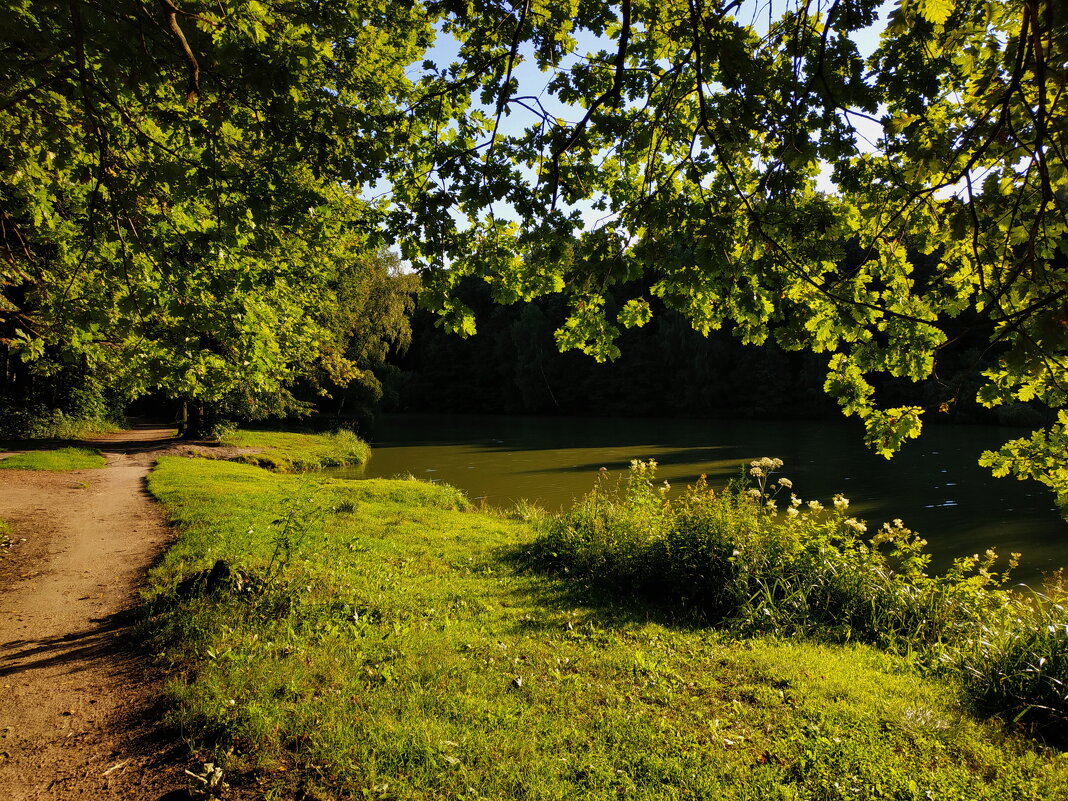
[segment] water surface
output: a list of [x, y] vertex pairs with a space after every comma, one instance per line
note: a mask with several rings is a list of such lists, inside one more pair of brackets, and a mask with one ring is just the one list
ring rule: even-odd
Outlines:
[[373, 456], [367, 466], [338, 472], [353, 478], [386, 477], [409, 473], [421, 478], [447, 482], [492, 505], [507, 507], [523, 497], [555, 511], [591, 489], [601, 466], [614, 473], [625, 470], [631, 459], [654, 459], [659, 463], [658, 478], [669, 480], [675, 491], [705, 473], [713, 485], [725, 485], [750, 460], [764, 456], [780, 457], [785, 463], [780, 474], [794, 481], [794, 491], [805, 500], [817, 499], [827, 504], [834, 493], [842, 492], [851, 499], [851, 511], [868, 520], [870, 532], [884, 521], [898, 517], [928, 540], [938, 568], [954, 557], [996, 548], [1000, 553], [1022, 552], [1025, 558], [1016, 576], [1027, 580], [1068, 563], [1068, 524], [1057, 514], [1051, 494], [1038, 483], [994, 478], [976, 463], [980, 453], [1024, 432], [1017, 429], [973, 426], [932, 426], [890, 462], [863, 448], [861, 427], [849, 421], [792, 422], [558, 418], [446, 415], [386, 415], [379, 420], [372, 440]]

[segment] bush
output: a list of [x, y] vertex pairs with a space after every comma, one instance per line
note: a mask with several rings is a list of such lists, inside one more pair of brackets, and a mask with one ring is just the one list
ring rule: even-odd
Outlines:
[[1022, 598], [1014, 608], [1015, 615], [999, 626], [989, 626], [961, 646], [954, 660], [975, 707], [983, 713], [1022, 723], [1051, 741], [1068, 744], [1068, 612], [1065, 605], [1068, 594], [1063, 575], [1059, 572], [1050, 583], [1046, 594], [1036, 593], [1030, 599]]
[[782, 461], [762, 458], [750, 466], [751, 487], [737, 481], [725, 491], [715, 493], [702, 478], [675, 500], [668, 498], [667, 485], [655, 486], [655, 462], [632, 462], [629, 474], [613, 487], [602, 474], [594, 490], [567, 512], [547, 518], [535, 547], [535, 560], [547, 569], [576, 576], [612, 595], [639, 596], [671, 607], [702, 622], [724, 625], [746, 633], [765, 632], [787, 636], [800, 634], [837, 642], [860, 641], [914, 656], [929, 669], [948, 669], [962, 677], [979, 710], [1024, 723], [1047, 736], [1064, 739], [1068, 732], [1068, 626], [1063, 589], [1034, 601], [1005, 588], [1009, 571], [997, 572], [995, 552], [958, 559], [944, 575], [928, 575], [924, 541], [897, 519], [866, 539], [866, 523], [848, 515], [849, 499], [836, 495], [830, 508], [794, 496], [788, 479], [773, 477]]

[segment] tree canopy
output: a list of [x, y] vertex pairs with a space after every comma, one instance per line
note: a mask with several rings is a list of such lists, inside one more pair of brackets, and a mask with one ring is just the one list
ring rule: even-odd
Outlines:
[[[983, 457], [992, 468], [1045, 481], [1068, 503], [1067, 415], [1063, 410], [1068, 377], [1068, 273], [1065, 70], [1068, 59], [1068, 10], [1055, 0], [900, 0], [805, 0], [763, 3], [693, 0], [548, 3], [468, 3], [454, 8], [445, 28], [462, 43], [456, 64], [430, 68], [420, 87], [424, 98], [481, 96], [443, 136], [431, 131], [415, 171], [438, 176], [437, 185], [401, 180], [402, 217], [421, 231], [406, 252], [430, 265], [429, 281], [450, 324], [469, 331], [474, 322], [450, 291], [467, 275], [483, 276], [503, 303], [557, 291], [570, 295], [572, 314], [555, 335], [560, 346], [611, 359], [619, 329], [648, 321], [651, 295], [687, 316], [700, 332], [728, 326], [748, 344], [775, 337], [781, 346], [830, 354], [826, 387], [847, 414], [863, 418], [870, 446], [887, 456], [920, 431], [925, 408], [881, 408], [870, 378], [880, 373], [919, 381], [937, 375], [940, 354], [966, 339], [984, 341], [983, 358], [997, 357], [978, 394], [982, 403], [1037, 402], [1058, 413], [1052, 427]], [[606, 288], [637, 279], [645, 286], [610, 318], [603, 311]], [[857, 34], [888, 12], [879, 44], [866, 59], [858, 50]], [[571, 120], [546, 111], [547, 95], [579, 109]], [[537, 62], [539, 79], [520, 81], [518, 65], [523, 58]], [[583, 203], [602, 217], [598, 226], [584, 225]], [[583, 54], [580, 44], [593, 36], [603, 48]], [[957, 401], [948, 389], [941, 410]], [[528, 125], [501, 123], [525, 115]]]
[[[1068, 13], [1058, 0], [627, 0], [444, 0], [399, 4], [379, 0], [6, 2], [0, 95], [3, 339], [30, 359], [70, 353], [113, 372], [133, 394], [155, 388], [211, 401], [239, 388], [271, 391], [327, 351], [343, 353], [318, 309], [335, 276], [380, 233], [399, 242], [405, 259], [423, 271], [426, 297], [458, 331], [471, 333], [476, 323], [453, 289], [469, 275], [485, 279], [501, 303], [563, 292], [572, 311], [555, 336], [559, 346], [611, 359], [620, 327], [644, 325], [657, 298], [703, 332], [727, 327], [745, 341], [828, 354], [827, 388], [847, 414], [863, 418], [870, 445], [887, 455], [919, 432], [927, 408], [882, 406], [871, 378], [882, 374], [919, 381], [938, 375], [940, 356], [962, 341], [983, 342], [983, 403], [1036, 402], [1051, 410], [1050, 427], [983, 457], [994, 469], [1044, 481], [1068, 504], [1068, 414], [1063, 410], [1068, 372], [1068, 261], [1064, 91], [1068, 44]], [[885, 27], [871, 54], [859, 50], [858, 34], [877, 22]], [[640, 287], [609, 316], [605, 293], [622, 285]], [[456, 43], [456, 58], [426, 53], [434, 38]], [[366, 201], [373, 185], [388, 187], [388, 207]]]
[[3, 223], [0, 268], [0, 340], [24, 358], [37, 362], [84, 361], [131, 397], [151, 391], [210, 404], [237, 397], [268, 399], [314, 363], [340, 380], [358, 369], [344, 358], [350, 327], [336, 325], [339, 288], [375, 247], [359, 187], [377, 175], [388, 153], [403, 145], [404, 120], [395, 111], [409, 87], [404, 71], [433, 35], [423, 10], [386, 3], [192, 3], [74, 0], [66, 2], [4, 2], [0, 73], [0, 219]]

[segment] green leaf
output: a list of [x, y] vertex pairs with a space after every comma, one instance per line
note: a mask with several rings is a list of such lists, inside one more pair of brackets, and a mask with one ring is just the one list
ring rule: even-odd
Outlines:
[[923, 18], [936, 25], [942, 25], [949, 19], [955, 7], [956, 0], [916, 0], [918, 12]]

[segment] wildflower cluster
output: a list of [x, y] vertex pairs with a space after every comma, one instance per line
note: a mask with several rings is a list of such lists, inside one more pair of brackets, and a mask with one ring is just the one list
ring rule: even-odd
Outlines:
[[766, 510], [770, 512], [775, 512], [777, 508], [775, 498], [782, 489], [790, 489], [793, 485], [789, 478], [781, 477], [775, 482], [771, 483], [772, 474], [784, 465], [783, 461], [777, 458], [763, 457], [762, 458], [751, 461], [748, 473], [756, 485], [747, 491], [748, 496], [754, 499]]
[[[773, 474], [785, 464], [780, 458], [762, 457], [751, 462], [748, 474], [755, 485], [746, 490], [746, 497], [752, 498], [764, 513], [778, 513], [776, 497], [782, 490], [792, 490], [794, 484], [789, 478], [779, 477], [773, 482]], [[837, 523], [842, 534], [849, 536], [858, 536], [867, 533], [867, 526], [865, 522], [854, 517], [845, 517], [844, 513], [849, 507], [851, 501], [839, 492], [832, 499], [834, 514], [833, 518]], [[789, 504], [784, 511], [786, 520], [796, 524], [805, 521], [809, 515], [820, 516], [825, 510], [823, 504], [816, 500], [807, 501], [807, 513], [801, 508], [806, 502], [791, 491]]]

